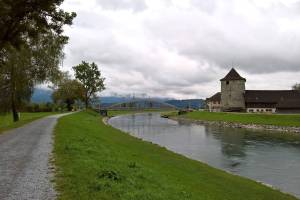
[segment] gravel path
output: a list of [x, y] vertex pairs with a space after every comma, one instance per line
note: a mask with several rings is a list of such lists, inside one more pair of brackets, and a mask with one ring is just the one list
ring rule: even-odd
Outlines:
[[62, 114], [60, 115], [55, 115], [38, 120], [19, 128], [12, 130], [0, 135], [0, 199], [15, 200], [50, 200], [55, 199], [56, 195], [55, 191], [51, 182], [52, 174], [49, 162], [52, 150], [53, 144], [52, 136], [53, 130], [58, 118], [67, 114]]

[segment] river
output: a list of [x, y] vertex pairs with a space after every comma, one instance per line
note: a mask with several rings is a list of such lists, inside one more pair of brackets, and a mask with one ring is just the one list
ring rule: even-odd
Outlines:
[[273, 186], [284, 192], [290, 193], [300, 198], [300, 136], [284, 135], [280, 133], [262, 132], [248, 130], [209, 126], [177, 121], [161, 118], [159, 113], [144, 113], [142, 114], [137, 114], [120, 116], [112, 118], [107, 122], [114, 127], [146, 141], [150, 141], [165, 147], [170, 150], [196, 160], [207, 163], [212, 166], [229, 172], [235, 174], [253, 179]]

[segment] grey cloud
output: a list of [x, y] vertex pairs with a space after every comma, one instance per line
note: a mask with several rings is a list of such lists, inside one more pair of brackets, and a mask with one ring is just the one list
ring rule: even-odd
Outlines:
[[[154, 35], [167, 43], [170, 47], [175, 48], [183, 55], [199, 61], [204, 60], [217, 65], [222, 68], [227, 68], [233, 64], [240, 66], [241, 69], [251, 73], [266, 73], [282, 71], [300, 71], [300, 28], [296, 32], [288, 31], [282, 31], [278, 24], [280, 21], [275, 16], [286, 13], [288, 8], [284, 6], [282, 12], [278, 11], [279, 6], [271, 9], [277, 11], [269, 16], [258, 11], [260, 20], [254, 24], [241, 15], [233, 12], [225, 15], [221, 14], [194, 12], [193, 14], [185, 12], [179, 13], [168, 13], [159, 21], [147, 21], [147, 25], [149, 29]], [[289, 15], [284, 16], [293, 19], [294, 13], [292, 8]], [[172, 20], [178, 23], [168, 23]]]
[[217, 5], [216, 0], [191, 0], [192, 5], [206, 12], [211, 13], [215, 11]]
[[97, 0], [97, 3], [103, 7], [103, 9], [118, 10], [126, 9], [130, 9], [136, 12], [142, 11], [146, 9], [147, 9], [147, 5], [145, 1], [146, 0]]
[[[97, 0], [98, 4], [103, 8], [99, 10], [80, 10], [73, 28], [69, 30], [70, 42], [66, 49], [67, 58], [65, 64], [70, 67], [84, 60], [97, 62], [107, 80], [107, 91], [123, 94], [146, 93], [151, 96], [163, 96], [183, 98], [205, 97], [219, 91], [219, 79], [224, 76], [232, 65], [237, 66], [239, 71], [246, 76], [250, 88], [257, 85], [266, 87], [265, 80], [271, 81], [273, 76], [278, 79], [278, 73], [294, 73], [289, 78], [278, 83], [274, 89], [286, 89], [293, 81], [297, 82], [296, 78], [300, 73], [300, 28], [291, 26], [300, 19], [294, 8], [276, 5], [270, 8], [254, 8], [253, 14], [241, 11], [234, 7], [234, 0], [225, 1], [217, 0], [208, 1], [200, 0], [191, 0], [193, 9], [182, 9], [169, 1], [162, 3], [163, 10], [152, 10], [149, 2], [134, 0], [129, 1], [105, 0]], [[287, 20], [287, 29], [283, 29], [280, 24], [282, 19]], [[144, 11], [138, 14], [134, 12], [122, 12], [123, 10]], [[269, 89], [276, 84], [270, 84]], [[113, 8], [114, 12], [110, 12]]]

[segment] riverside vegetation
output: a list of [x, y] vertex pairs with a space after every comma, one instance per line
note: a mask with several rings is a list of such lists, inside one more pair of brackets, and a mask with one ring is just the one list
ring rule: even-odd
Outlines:
[[[265, 114], [243, 113], [233, 113], [217, 112], [195, 111], [180, 116], [181, 117], [195, 120], [212, 121], [218, 121], [231, 122], [245, 124], [271, 125], [278, 126], [282, 126], [289, 127], [287, 126], [296, 127], [300, 127], [300, 114]], [[169, 113], [168, 116], [173, 117], [179, 116], [174, 112], [173, 113]]]
[[183, 200], [204, 199], [211, 200], [228, 199], [232, 200], [239, 199], [267, 200], [274, 199], [297, 199], [292, 196], [273, 189], [251, 180], [237, 176], [229, 174], [225, 172], [211, 167], [203, 163], [189, 159], [185, 157], [148, 142], [143, 141], [104, 124], [101, 117], [94, 112], [82, 112], [60, 118], [55, 130], [55, 139], [54, 154], [56, 169], [55, 183], [59, 195], [58, 199], [64, 200], [69, 199], [73, 199], [136, 200], [156, 199]]

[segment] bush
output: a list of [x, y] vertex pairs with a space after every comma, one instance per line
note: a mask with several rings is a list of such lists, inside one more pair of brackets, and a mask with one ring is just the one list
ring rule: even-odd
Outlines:
[[39, 104], [35, 103], [31, 103], [24, 106], [23, 107], [21, 110], [23, 112], [49, 112], [56, 111], [55, 105], [51, 103], [47, 102], [49, 103], [41, 103]]

